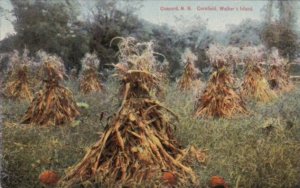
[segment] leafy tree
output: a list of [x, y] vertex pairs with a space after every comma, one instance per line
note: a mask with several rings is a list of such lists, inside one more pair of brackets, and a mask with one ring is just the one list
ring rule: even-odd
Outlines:
[[138, 6], [128, 2], [122, 2], [123, 7], [119, 7], [116, 0], [107, 1], [105, 0], [100, 0], [90, 6], [94, 6], [90, 10], [91, 15], [89, 16], [92, 18], [87, 20], [86, 26], [89, 37], [89, 46], [90, 52], [95, 51], [103, 63], [101, 63], [100, 68], [107, 67], [107, 65], [112, 63], [117, 62], [116, 55], [118, 50], [117, 43], [111, 43], [113, 38], [122, 36], [124, 37], [135, 34], [138, 29], [142, 27], [140, 22], [137, 17], [133, 14], [138, 8]]
[[273, 17], [273, 8], [274, 2], [270, 0], [266, 6], [265, 10], [266, 14], [266, 18], [262, 32], [261, 37], [266, 46], [270, 49], [273, 47], [279, 48], [279, 53], [290, 60], [294, 59], [299, 49], [299, 45], [297, 42], [298, 37], [295, 28], [297, 9], [297, 2], [289, 0], [285, 1], [275, 1], [278, 9], [279, 17], [276, 21]]
[[23, 49], [25, 46], [33, 53], [41, 49], [50, 53], [54, 53], [62, 57], [66, 64], [69, 70], [72, 66], [80, 67], [79, 59], [83, 56], [86, 51], [86, 37], [76, 24], [76, 18], [78, 14], [75, 3], [71, 4], [68, 0], [62, 1], [30, 0], [11, 0], [13, 7], [13, 11], [15, 18], [13, 24], [16, 34], [14, 42], [15, 42], [14, 46], [18, 49]]
[[251, 43], [253, 45], [257, 45], [261, 44], [260, 34], [262, 30], [261, 23], [250, 19], [245, 19], [247, 20], [243, 20], [240, 24], [236, 25], [231, 25], [230, 29], [228, 30], [227, 35], [229, 41], [228, 42], [229, 45], [239, 46], [241, 47], [247, 45]]

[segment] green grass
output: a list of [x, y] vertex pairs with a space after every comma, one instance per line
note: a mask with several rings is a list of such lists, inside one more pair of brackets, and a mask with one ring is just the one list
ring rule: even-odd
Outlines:
[[[248, 107], [252, 112], [251, 116], [246, 116], [231, 120], [221, 119], [206, 120], [193, 118], [193, 111], [195, 98], [194, 94], [179, 93], [173, 85], [168, 88], [164, 104], [178, 114], [180, 122], [176, 129], [176, 133], [183, 146], [191, 144], [207, 150], [208, 159], [206, 165], [194, 167], [198, 174], [201, 182], [201, 187], [206, 187], [211, 176], [218, 175], [224, 177], [231, 187], [288, 187], [295, 188], [300, 185], [300, 90], [298, 89], [282, 96], [271, 104], [263, 105], [249, 102]], [[106, 93], [85, 96], [77, 92], [77, 83], [66, 83], [72, 89], [75, 94], [76, 101], [87, 103], [90, 107], [81, 109], [80, 123], [60, 127], [44, 128], [17, 124], [26, 110], [28, 103], [22, 103], [6, 100], [2, 100], [2, 110], [4, 124], [2, 128], [3, 140], [2, 166], [3, 170], [1, 175], [3, 188], [27, 188], [42, 187], [38, 180], [39, 174], [44, 170], [52, 169], [63, 175], [65, 170], [80, 160], [84, 155], [87, 148], [98, 140], [108, 117], [116, 111], [120, 103], [117, 97], [117, 84], [113, 81], [109, 81]], [[100, 119], [102, 113], [105, 118]]]

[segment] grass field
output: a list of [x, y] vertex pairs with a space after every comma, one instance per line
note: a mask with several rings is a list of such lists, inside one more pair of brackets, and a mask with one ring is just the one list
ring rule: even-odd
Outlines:
[[[184, 147], [192, 144], [207, 151], [207, 161], [205, 165], [193, 167], [198, 173], [201, 183], [201, 187], [207, 187], [210, 177], [216, 175], [224, 177], [231, 187], [259, 188], [268, 187], [274, 187], [293, 188], [300, 187], [300, 91], [299, 87], [291, 93], [280, 96], [275, 102], [265, 105], [252, 102], [247, 103], [251, 114], [230, 120], [222, 119], [216, 119], [206, 120], [193, 118], [193, 113], [195, 98], [194, 94], [179, 92], [173, 84], [166, 89], [166, 97], [163, 104], [173, 110], [181, 118], [176, 130], [176, 135]], [[73, 165], [83, 157], [87, 148], [100, 139], [101, 133], [109, 117], [117, 110], [119, 105], [117, 85], [114, 81], [108, 81], [107, 86], [107, 92], [102, 94], [96, 94], [85, 96], [78, 93], [76, 82], [67, 84], [73, 90], [77, 102], [83, 102], [88, 104], [89, 108], [81, 108], [81, 115], [78, 121], [66, 126], [45, 128], [18, 124], [29, 103], [20, 103], [5, 99], [2, 100], [3, 125], [2, 130], [3, 143], [2, 150], [2, 171], [1, 175], [3, 188], [27, 188], [42, 187], [38, 179], [39, 175], [42, 171], [51, 169], [62, 175], [67, 168]]]

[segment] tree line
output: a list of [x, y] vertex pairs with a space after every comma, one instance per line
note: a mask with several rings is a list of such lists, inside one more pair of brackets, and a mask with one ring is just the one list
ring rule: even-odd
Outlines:
[[[33, 0], [10, 0], [13, 7], [12, 13], [15, 18], [12, 23], [16, 34], [11, 34], [1, 41], [0, 46], [0, 53], [9, 52], [15, 49], [20, 50], [27, 48], [32, 54], [41, 49], [47, 52], [56, 54], [62, 58], [68, 71], [74, 68], [79, 72], [81, 65], [80, 61], [86, 52], [96, 53], [102, 63], [99, 69], [103, 70], [111, 68], [109, 64], [117, 62], [117, 52], [118, 48], [116, 43], [111, 43], [112, 39], [118, 36], [131, 36], [136, 38], [140, 41], [146, 41], [153, 40], [155, 44], [154, 50], [164, 55], [170, 66], [170, 73], [175, 77], [180, 74], [181, 66], [181, 55], [188, 46], [196, 55], [198, 59], [195, 65], [202, 70], [209, 65], [205, 52], [209, 45], [215, 42], [242, 47], [246, 45], [254, 45], [263, 44], [269, 48], [275, 47], [279, 49], [280, 54], [292, 60], [296, 58], [299, 48], [299, 40], [295, 29], [296, 17], [296, 1], [269, 1], [263, 11], [266, 19], [262, 22], [254, 21], [249, 19], [230, 27], [227, 32], [222, 32], [210, 31], [206, 26], [206, 22], [198, 18], [191, 20], [186, 20], [182, 17], [176, 17], [177, 24], [182, 24], [182, 31], [178, 31], [166, 25], [156, 25], [147, 21], [140, 19], [136, 13], [143, 4], [136, 2], [133, 4], [128, 1], [106, 0], [102, 0], [98, 1], [89, 8], [86, 15], [83, 15], [81, 5], [76, 1], [63, 0], [59, 1]], [[277, 10], [279, 16], [275, 16], [274, 10]], [[163, 56], [156, 57], [163, 62]], [[188, 26], [184, 25], [187, 23], [193, 23]]]

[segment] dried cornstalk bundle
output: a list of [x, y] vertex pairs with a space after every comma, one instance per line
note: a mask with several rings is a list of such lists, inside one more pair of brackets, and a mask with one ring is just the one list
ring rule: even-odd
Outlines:
[[196, 104], [196, 108], [195, 117], [220, 117], [231, 118], [237, 114], [241, 114], [248, 113], [244, 102], [239, 94], [234, 91], [233, 87], [234, 83], [234, 79], [229, 71], [225, 67], [217, 70], [212, 74], [207, 86], [202, 95], [198, 99]]
[[12, 54], [10, 63], [9, 72], [7, 80], [3, 89], [4, 93], [5, 96], [11, 98], [21, 100], [26, 100], [31, 101], [33, 97], [33, 82], [34, 80], [31, 75], [32, 73], [31, 68], [33, 64], [31, 60], [28, 56], [28, 50], [25, 49], [23, 54], [20, 58], [18, 51], [14, 51], [14, 53]]
[[186, 50], [182, 57], [183, 63], [185, 64], [184, 69], [183, 75], [181, 77], [178, 83], [178, 88], [183, 91], [186, 91], [191, 89], [195, 89], [199, 88], [200, 82], [201, 81], [197, 79], [197, 73], [199, 72], [195, 67], [194, 63], [197, 59], [197, 58], [189, 49], [187, 50]]
[[98, 59], [96, 54], [95, 53], [91, 54], [87, 53], [82, 61], [82, 70], [80, 74], [80, 90], [85, 94], [96, 92], [104, 90], [104, 88], [100, 81], [99, 76], [98, 69], [100, 61]]
[[5, 96], [6, 96], [10, 98], [21, 100], [26, 100], [31, 101], [33, 97], [32, 92], [31, 84], [28, 78], [28, 66], [26, 65], [19, 65], [12, 73], [9, 78], [5, 86], [4, 91]]
[[68, 89], [60, 85], [60, 81], [62, 81], [64, 77], [64, 66], [60, 59], [55, 56], [50, 56], [46, 55], [43, 58], [43, 63], [42, 70], [44, 77], [44, 88], [38, 92], [22, 119], [22, 123], [28, 124], [29, 123], [40, 125], [44, 125], [48, 126], [55, 125], [60, 125], [69, 122], [73, 121], [79, 114], [78, 108], [73, 98], [72, 92]]
[[123, 100], [120, 108], [116, 114], [107, 125], [101, 138], [97, 143], [88, 150], [84, 158], [76, 165], [68, 170], [67, 174], [58, 184], [63, 187], [72, 187], [78, 184], [84, 184], [88, 182], [95, 184], [99, 183], [104, 186], [111, 187], [125, 186], [132, 187], [144, 185], [150, 182], [157, 183], [158, 187], [165, 186], [165, 182], [161, 182], [162, 172], [167, 171], [175, 175], [177, 186], [198, 185], [197, 178], [194, 171], [184, 163], [189, 163], [188, 157], [189, 152], [196, 157], [202, 156], [200, 152], [195, 152], [195, 148], [182, 149], [176, 140], [173, 131], [177, 117], [169, 110], [164, 107], [157, 101], [152, 98], [150, 92], [154, 91], [158, 84], [158, 79], [153, 73], [138, 66], [134, 69], [124, 68], [124, 64], [120, 63], [115, 65], [120, 73], [118, 75], [121, 80], [124, 89], [123, 96]]
[[233, 76], [232, 71], [230, 71], [230, 65], [228, 56], [227, 51], [224, 46], [216, 45], [211, 45], [207, 52], [206, 52], [215, 71], [211, 76], [205, 89], [203, 93], [198, 98], [196, 104], [195, 117], [221, 117], [230, 118], [238, 114], [248, 113], [247, 112], [244, 102], [239, 94], [233, 89], [235, 84], [235, 80]]
[[261, 65], [261, 63], [263, 60], [263, 48], [261, 47], [247, 47], [243, 49], [244, 55], [244, 61], [246, 65], [246, 72], [245, 74], [241, 92], [243, 97], [250, 98], [252, 98], [258, 101], [263, 102], [268, 102], [276, 98], [277, 96], [275, 92], [270, 88], [268, 83], [267, 80], [264, 75], [265, 75], [264, 71]]
[[248, 66], [245, 75], [244, 80], [242, 85], [242, 89], [241, 93], [243, 97], [252, 98], [258, 101], [263, 102], [267, 102], [271, 101], [277, 97], [276, 93], [271, 89], [268, 83], [268, 82], [264, 76], [264, 73], [262, 69], [259, 65], [255, 65], [251, 66]]
[[268, 80], [271, 88], [276, 91], [280, 93], [281, 92], [288, 92], [294, 89], [294, 85], [291, 81], [289, 77], [288, 70], [288, 66], [287, 62], [283, 58], [279, 56], [278, 51], [276, 48], [275, 50], [273, 50], [270, 60], [270, 65], [268, 73]]
[[92, 69], [87, 69], [89, 70], [84, 70], [81, 74], [80, 85], [80, 89], [84, 94], [88, 94], [89, 93], [103, 91], [104, 89], [104, 88], [100, 81], [98, 77], [100, 77], [99, 76], [96, 70]]

